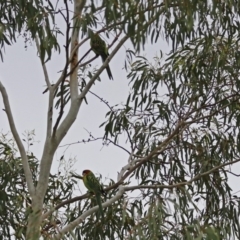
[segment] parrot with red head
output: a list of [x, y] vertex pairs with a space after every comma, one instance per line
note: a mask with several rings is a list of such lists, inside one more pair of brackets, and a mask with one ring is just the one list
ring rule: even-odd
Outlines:
[[92, 172], [93, 171], [88, 170], [84, 170], [82, 173], [83, 178], [83, 182], [85, 186], [90, 192], [95, 194], [96, 199], [97, 203], [99, 206], [99, 211], [102, 216], [103, 219], [104, 217], [104, 216], [101, 199], [101, 194], [103, 194], [104, 196], [105, 193], [102, 186], [99, 181]]

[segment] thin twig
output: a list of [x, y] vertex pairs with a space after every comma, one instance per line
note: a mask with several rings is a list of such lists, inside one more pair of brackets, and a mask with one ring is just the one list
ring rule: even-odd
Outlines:
[[[117, 147], [118, 147], [126, 152], [130, 155], [131, 153], [125, 148], [118, 144], [107, 138], [102, 138], [102, 140], [108, 141]], [[88, 133], [90, 136], [91, 137], [94, 139], [95, 139], [91, 133], [86, 129], [85, 129]]]
[[102, 102], [112, 111], [113, 109], [114, 108], [110, 106], [108, 102], [93, 92], [89, 90], [90, 93], [96, 97]]

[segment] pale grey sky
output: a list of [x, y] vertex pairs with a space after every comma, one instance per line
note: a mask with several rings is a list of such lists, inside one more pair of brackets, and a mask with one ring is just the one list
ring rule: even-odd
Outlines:
[[[26, 131], [35, 130], [36, 135], [35, 140], [40, 142], [34, 144], [32, 150], [39, 160], [41, 156], [44, 142], [46, 129], [46, 121], [48, 94], [42, 94], [46, 84], [45, 83], [42, 69], [37, 54], [35, 43], [31, 46], [25, 49], [22, 37], [18, 37], [18, 42], [10, 46], [6, 46], [4, 58], [4, 62], [0, 64], [0, 79], [5, 86], [8, 93], [12, 111], [18, 132], [21, 136]], [[128, 156], [124, 151], [112, 145], [102, 148], [102, 142], [98, 141], [85, 144], [77, 144], [70, 146], [66, 152], [66, 160], [69, 157], [76, 157], [77, 161], [74, 167], [80, 175], [84, 169], [90, 169], [96, 173], [101, 173], [103, 177], [112, 178], [116, 181], [117, 173], [127, 162]], [[63, 141], [60, 145], [88, 139], [88, 134], [85, 129], [89, 130], [95, 137], [99, 137], [103, 135], [103, 129], [98, 128], [101, 123], [105, 120], [105, 114], [109, 109], [95, 97], [88, 93], [88, 106], [84, 103], [81, 108], [78, 117]], [[131, 45], [126, 42], [125, 49], [120, 50], [110, 62], [110, 66], [114, 77], [114, 81], [110, 81], [107, 76], [105, 70], [102, 74], [102, 82], [97, 82], [91, 90], [108, 101], [110, 105], [125, 102], [128, 95], [129, 89], [128, 85], [129, 81], [126, 77], [126, 72], [124, 68], [125, 52]], [[55, 82], [58, 78], [65, 62], [65, 56], [63, 47], [61, 55], [54, 53], [52, 59], [47, 64], [48, 71], [51, 81]], [[160, 49], [167, 53], [170, 49], [169, 45], [161, 38], [158, 43], [151, 45], [149, 40], [149, 43], [145, 49], [144, 54], [149, 60], [153, 62], [153, 57], [159, 54]], [[10, 131], [5, 111], [0, 110], [0, 130], [4, 133]], [[60, 158], [65, 148], [59, 148], [56, 154], [52, 169], [52, 172], [56, 171], [58, 164], [56, 160]], [[230, 176], [229, 180], [234, 191], [239, 191], [239, 186], [235, 177]], [[80, 50], [80, 58], [89, 48], [89, 42], [86, 42]], [[101, 59], [99, 58], [91, 64], [101, 66]], [[0, 109], [4, 109], [2, 99], [0, 101]], [[236, 173], [240, 170], [239, 165], [235, 165]], [[63, 46], [64, 42], [60, 41], [60, 46]], [[85, 192], [85, 187], [80, 188]], [[57, 110], [54, 115], [57, 116], [58, 112]], [[60, 22], [59, 26], [64, 23]]]
[[[41, 158], [46, 130], [46, 121], [48, 94], [41, 94], [46, 87], [40, 61], [37, 56], [37, 50], [34, 43], [25, 49], [22, 37], [18, 37], [18, 42], [10, 46], [6, 46], [4, 58], [4, 62], [0, 64], [0, 77], [8, 93], [12, 111], [18, 132], [23, 137], [23, 132], [34, 130], [36, 135], [35, 140], [37, 141], [31, 149], [39, 160]], [[66, 158], [71, 157], [76, 157], [77, 161], [74, 167], [80, 175], [84, 169], [90, 169], [96, 173], [101, 173], [104, 177], [116, 179], [118, 173], [127, 162], [128, 156], [124, 151], [112, 145], [102, 148], [102, 142], [98, 141], [85, 144], [78, 144], [70, 146], [65, 154]], [[94, 137], [102, 137], [104, 128], [98, 129], [99, 125], [105, 120], [105, 114], [109, 110], [106, 105], [94, 96], [90, 94], [87, 94], [88, 106], [84, 103], [81, 108], [77, 118], [70, 130], [60, 145], [88, 139], [89, 136], [85, 129], [91, 132]], [[126, 101], [128, 95], [129, 89], [128, 85], [129, 81], [126, 77], [127, 74], [124, 68], [125, 52], [131, 45], [127, 42], [124, 48], [117, 53], [110, 63], [114, 81], [109, 81], [105, 70], [102, 74], [102, 82], [97, 81], [91, 90], [108, 101], [111, 106]], [[63, 48], [61, 54], [55, 53], [52, 57], [51, 61], [47, 63], [47, 67], [51, 82], [56, 81], [60, 75], [59, 71], [63, 68], [65, 61], [65, 54]], [[160, 49], [167, 49], [167, 44], [162, 41], [154, 45], [149, 44], [146, 48], [144, 53], [150, 60], [159, 53]], [[0, 130], [4, 133], [10, 131], [6, 115], [4, 111], [0, 111]], [[52, 172], [56, 171], [59, 163], [55, 161], [61, 157], [64, 147], [58, 150], [55, 156], [53, 165]], [[80, 50], [80, 58], [89, 48], [89, 42], [86, 42]], [[101, 59], [97, 58], [91, 65], [101, 67]], [[3, 103], [1, 98], [0, 104], [0, 108], [3, 109]], [[61, 47], [65, 42], [60, 42]], [[59, 111], [55, 111], [56, 117]]]

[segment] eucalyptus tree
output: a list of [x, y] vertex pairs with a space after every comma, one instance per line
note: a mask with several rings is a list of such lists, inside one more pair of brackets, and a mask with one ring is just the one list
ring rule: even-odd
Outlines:
[[[12, 133], [18, 149], [27, 187], [26, 192], [28, 196], [30, 212], [23, 223], [26, 227], [26, 234], [20, 237], [28, 239], [38, 239], [42, 236], [48, 239], [219, 239], [239, 239], [239, 199], [234, 195], [228, 182], [229, 174], [239, 176], [229, 167], [240, 161], [239, 154], [239, 40], [239, 1], [161, 1], [155, 0], [123, 1], [113, 0], [91, 1], [78, 0], [57, 2], [53, 7], [52, 1], [5, 1], [1, 0], [0, 42], [3, 48], [6, 44], [10, 45], [17, 40], [16, 36], [20, 33], [36, 43], [49, 94], [46, 136], [39, 172], [35, 178], [32, 172], [28, 155], [16, 128], [4, 83], [5, 79], [0, 81], [0, 88], [6, 113]], [[125, 44], [132, 44], [126, 52], [125, 67], [130, 81], [128, 97], [123, 105], [112, 106], [106, 102], [110, 109], [103, 124], [104, 132], [103, 140], [105, 144], [113, 143], [128, 153], [128, 162], [119, 169], [118, 177], [105, 186], [107, 197], [103, 203], [105, 218], [101, 221], [95, 216], [98, 209], [94, 200], [88, 201], [89, 194], [61, 201], [53, 206], [44, 201], [50, 187], [50, 172], [54, 154], [59, 145], [74, 123], [81, 107], [87, 100], [87, 96], [96, 80], [101, 80], [101, 74], [118, 51], [124, 48]], [[87, 60], [82, 46], [89, 38], [89, 30], [109, 39], [109, 56], [98, 70], [93, 71], [89, 65], [97, 56]], [[65, 51], [65, 64], [58, 79], [51, 84], [47, 69], [47, 65], [55, 49]], [[166, 40], [171, 48], [167, 58], [161, 54], [154, 60], [144, 58], [143, 51], [148, 44], [160, 44]], [[63, 224], [59, 227], [55, 225], [55, 232], [41, 231], [44, 222], [65, 207], [69, 210], [64, 213]], [[56, 26], [57, 16], [62, 16], [66, 25], [61, 29]], [[64, 49], [59, 46], [59, 34], [65, 35]], [[55, 123], [52, 116], [58, 114]], [[4, 61], [4, 55], [1, 50], [1, 56]]]

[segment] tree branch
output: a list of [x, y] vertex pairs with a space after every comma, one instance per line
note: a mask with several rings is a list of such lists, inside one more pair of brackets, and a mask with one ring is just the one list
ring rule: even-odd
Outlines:
[[[71, 102], [70, 108], [67, 114], [67, 115], [60, 125], [57, 131], [54, 140], [53, 138], [55, 148], [58, 148], [57, 147], [71, 126], [75, 120], [80, 107], [82, 102], [84, 98], [99, 75], [104, 69], [108, 64], [110, 60], [117, 52], [124, 43], [128, 38], [128, 36], [125, 36], [119, 43], [108, 58], [104, 63], [102, 66], [93, 77], [86, 85], [82, 92], [79, 94], [77, 98], [74, 97], [76, 97], [75, 93], [78, 91], [78, 87], [77, 80], [75, 83], [75, 80], [71, 83], [71, 79], [70, 82], [70, 86]], [[74, 85], [76, 84], [76, 89], [73, 89], [72, 84]], [[74, 72], [73, 75], [71, 75], [73, 81], [73, 79]], [[77, 72], [77, 71], [74, 73], [77, 74]], [[77, 75], [76, 75], [76, 79], [77, 77]], [[75, 60], [77, 63], [76, 59]]]
[[[43, 200], [47, 189], [50, 170], [53, 160], [53, 156], [55, 152], [57, 147], [62, 139], [66, 134], [68, 130], [76, 118], [80, 105], [78, 98], [77, 100], [78, 93], [77, 70], [70, 76], [70, 84], [71, 104], [68, 115], [63, 122], [67, 121], [67, 128], [62, 129], [61, 127], [62, 123], [60, 126], [61, 129], [57, 129], [55, 134], [50, 138], [52, 139], [47, 139], [45, 143], [40, 165], [39, 179], [36, 190], [37, 194], [35, 210], [40, 210], [42, 207]], [[74, 24], [75, 29], [73, 31], [71, 39], [71, 50], [78, 43], [79, 33], [79, 26], [76, 24], [78, 19], [81, 17], [81, 13], [83, 8], [86, 1], [84, 0], [74, 0]], [[74, 67], [77, 62], [78, 52], [73, 55], [70, 68]], [[63, 80], [66, 73], [66, 70], [68, 66], [68, 60], [67, 58], [65, 68], [63, 73], [58, 81], [61, 80], [59, 83]], [[57, 86], [58, 85], [53, 85], [53, 91]], [[57, 136], [60, 132], [61, 138]]]
[[[104, 189], [106, 191], [119, 187], [130, 174], [143, 164], [151, 159], [154, 155], [159, 154], [164, 151], [168, 143], [173, 140], [176, 136], [180, 132], [184, 130], [183, 126], [185, 125], [185, 121], [180, 121], [176, 126], [176, 127], [173, 131], [156, 149], [150, 153], [145, 157], [139, 158], [133, 161], [129, 161], [132, 159], [129, 159], [128, 164], [127, 164], [123, 167], [118, 175], [118, 181], [114, 184]], [[65, 201], [53, 208], [42, 216], [43, 219], [47, 217], [56, 210], [65, 205], [68, 204], [72, 203], [76, 201], [81, 200], [87, 197], [87, 194]], [[132, 157], [132, 153], [129, 157], [130, 158]], [[181, 131], [178, 129], [182, 127]]]
[[[215, 171], [228, 165], [233, 164], [240, 161], [240, 159], [238, 159], [233, 161], [219, 165], [219, 166], [215, 167], [208, 171], [201, 174], [199, 174], [188, 181], [174, 184], [170, 185], [158, 185], [138, 186], [134, 186], [126, 187], [120, 186], [119, 189], [118, 193], [112, 198], [103, 204], [103, 208], [109, 206], [117, 200], [121, 198], [125, 191], [129, 191], [137, 189], [146, 189], [152, 188], [150, 189], [162, 188], [166, 188], [170, 189], [188, 185], [206, 175], [208, 175]], [[55, 237], [55, 239], [60, 239], [62, 235], [63, 235], [84, 221], [84, 219], [94, 212], [98, 210], [99, 206], [97, 206], [88, 210], [75, 220], [62, 229]], [[124, 175], [123, 175], [127, 168], [125, 167], [126, 168], [122, 168], [122, 169], [118, 175], [118, 181], [122, 181], [120, 180], [123, 179]]]
[[[129, 163], [123, 167], [120, 173], [119, 173], [118, 182], [103, 190], [108, 191], [116, 188], [123, 183], [126, 178], [135, 170], [143, 164], [151, 159], [154, 155], [158, 155], [163, 152], [170, 141], [179, 134], [191, 123], [186, 123], [186, 118], [192, 113], [189, 109], [189, 111], [184, 119], [178, 123], [176, 127], [173, 131], [155, 150], [151, 152], [148, 156], [136, 159], [133, 161], [129, 161]], [[178, 187], [184, 185], [189, 184], [194, 181], [195, 181], [203, 176], [215, 171], [218, 169], [223, 167], [237, 162], [240, 161], [240, 159], [227, 163], [226, 163], [216, 167], [202, 174], [198, 175], [192, 179], [187, 182], [178, 183], [173, 185], [158, 185], [144, 186], [140, 186], [124, 187], [124, 190], [127, 191], [133, 190], [139, 188], [171, 188]], [[63, 206], [83, 199], [89, 196], [86, 194], [81, 196], [80, 196], [63, 202], [48, 212], [43, 215], [43, 218], [45, 218], [51, 214], [53, 212]], [[127, 172], [124, 174], [122, 173]]]
[[[99, 208], [100, 207], [96, 206], [92, 208], [83, 213], [82, 215], [73, 221], [61, 230], [60, 229], [59, 233], [54, 236], [54, 238], [55, 240], [60, 239], [62, 239], [62, 236], [73, 229], [77, 226], [84, 221], [84, 219], [91, 215], [92, 213], [96, 212]], [[105, 208], [109, 206], [116, 201], [122, 197], [124, 193], [124, 189], [123, 187], [119, 187], [119, 189], [116, 195], [115, 196], [104, 203], [102, 205], [103, 208]]]
[[35, 189], [32, 178], [32, 174], [29, 166], [28, 159], [25, 149], [17, 131], [12, 114], [10, 104], [9, 102], [7, 93], [5, 88], [1, 82], [0, 80], [0, 91], [2, 95], [3, 101], [5, 107], [5, 111], [7, 115], [11, 131], [18, 147], [22, 160], [23, 167], [25, 175], [28, 188], [31, 197], [33, 197], [35, 194]]
[[[41, 63], [43, 70], [44, 75], [46, 84], [47, 84], [47, 88], [49, 91], [49, 102], [48, 106], [47, 121], [47, 127], [46, 140], [51, 137], [52, 129], [52, 125], [53, 107], [54, 89], [50, 82], [48, 72], [45, 64], [40, 57]], [[37, 36], [35, 40], [38, 51], [39, 53], [40, 51], [40, 47], [38, 38]]]
[[54, 91], [56, 91], [56, 90], [61, 82], [67, 77], [70, 75], [71, 75], [72, 72], [70, 72], [66, 74], [65, 73], [67, 70], [69, 63], [71, 62], [76, 51], [78, 51], [79, 47], [85, 43], [89, 38], [88, 36], [87, 38], [86, 38], [76, 46], [74, 48], [71, 53], [69, 58], [66, 62], [64, 69], [62, 72], [61, 76], [59, 78], [56, 83], [52, 86]]
[[211, 169], [210, 170], [203, 173], [197, 175], [188, 181], [178, 183], [170, 185], [149, 185], [143, 186], [145, 185], [133, 186], [128, 186], [124, 187], [125, 192], [126, 191], [130, 191], [138, 189], [158, 189], [162, 188], [167, 189], [171, 189], [181, 187], [186, 185], [190, 185], [193, 182], [200, 179], [202, 177], [210, 174], [214, 172], [219, 169], [232, 164], [236, 163], [240, 161], [240, 159], [238, 159], [236, 160], [222, 164]]

